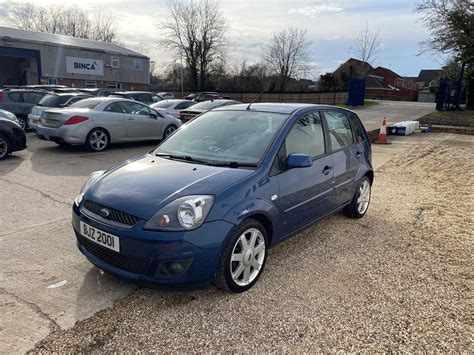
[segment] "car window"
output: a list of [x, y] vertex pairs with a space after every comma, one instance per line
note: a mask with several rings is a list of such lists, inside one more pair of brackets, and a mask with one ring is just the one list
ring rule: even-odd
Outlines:
[[111, 104], [110, 104], [104, 108], [104, 112], [125, 113], [121, 106], [117, 103], [116, 102]]
[[59, 107], [60, 96], [53, 94], [47, 94], [40, 100], [38, 104], [39, 106], [50, 107]]
[[102, 99], [91, 98], [87, 99], [81, 100], [71, 105], [70, 107], [80, 108], [95, 109], [99, 104], [103, 102], [103, 100]]
[[8, 93], [8, 96], [10, 100], [17, 102], [23, 102], [23, 98], [21, 94], [22, 93], [16, 92], [11, 92], [13, 93]]
[[347, 117], [343, 112], [337, 111], [326, 111], [324, 112], [328, 128], [329, 134], [332, 150], [337, 150], [346, 147], [354, 142], [350, 123]]
[[151, 114], [150, 110], [145, 106], [141, 104], [132, 102], [120, 102], [119, 104], [125, 112], [126, 113], [134, 115], [143, 115], [150, 116]]
[[154, 102], [151, 97], [151, 95], [147, 94], [136, 94], [134, 98], [138, 101], [146, 103], [150, 103]]
[[162, 101], [162, 98], [160, 96], [156, 95], [152, 95], [151, 98], [152, 101], [150, 102], [157, 102]]
[[358, 142], [361, 142], [368, 138], [365, 129], [355, 113], [348, 113], [354, 132], [355, 135]]
[[173, 102], [172, 101], [164, 100], [159, 102], [158, 102], [151, 105], [151, 107], [156, 108], [166, 109], [172, 106], [173, 104]]
[[193, 105], [195, 103], [191, 102], [183, 102], [179, 104], [175, 107], [175, 110], [182, 110], [187, 108]]
[[35, 105], [38, 104], [44, 95], [43, 93], [33, 92], [25, 92], [23, 95], [24, 102], [35, 104]]

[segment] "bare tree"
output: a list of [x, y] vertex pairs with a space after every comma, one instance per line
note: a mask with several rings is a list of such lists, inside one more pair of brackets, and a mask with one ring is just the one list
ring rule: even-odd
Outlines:
[[167, 19], [161, 26], [166, 32], [166, 38], [163, 42], [169, 48], [175, 51], [177, 56], [183, 56], [189, 69], [193, 85], [195, 90], [204, 90], [214, 63], [224, 60], [225, 40], [225, 35], [227, 27], [226, 21], [221, 13], [218, 0], [203, 0], [196, 2], [185, 3], [177, 0], [169, 0], [168, 5], [168, 14]]
[[[370, 64], [374, 62], [377, 56], [381, 49], [380, 35], [379, 31], [374, 31], [370, 30], [367, 20], [365, 26], [365, 27], [359, 34], [355, 41], [355, 48], [354, 50], [357, 58], [363, 62], [363, 70], [366, 71], [368, 66], [365, 64]], [[368, 74], [365, 71], [364, 75]]]
[[105, 13], [99, 8], [94, 9], [92, 16], [76, 6], [70, 6], [66, 7], [61, 5], [39, 6], [26, 2], [28, 3], [17, 3], [10, 7], [9, 14], [10, 19], [16, 27], [21, 29], [59, 34], [107, 42], [116, 42], [118, 36], [115, 27], [115, 20], [112, 16]]
[[310, 43], [306, 38], [306, 30], [299, 29], [290, 27], [290, 28], [274, 34], [270, 42], [264, 50], [263, 58], [272, 74], [278, 78], [278, 87], [280, 91], [286, 91], [291, 78], [299, 77], [307, 72], [310, 62], [309, 49]]

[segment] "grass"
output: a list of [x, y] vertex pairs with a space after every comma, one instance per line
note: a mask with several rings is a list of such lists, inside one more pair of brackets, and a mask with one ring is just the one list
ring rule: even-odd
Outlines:
[[455, 126], [462, 127], [474, 127], [474, 110], [465, 110], [463, 111], [436, 111], [429, 114], [419, 119], [420, 123], [426, 124], [437, 125]]

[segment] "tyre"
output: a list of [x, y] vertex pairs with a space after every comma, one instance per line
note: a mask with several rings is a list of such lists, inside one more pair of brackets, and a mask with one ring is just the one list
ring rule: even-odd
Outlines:
[[177, 126], [175, 125], [170, 125], [166, 127], [163, 134], [163, 139], [165, 139], [175, 132], [177, 130]]
[[10, 150], [11, 148], [9, 139], [5, 136], [1, 134], [0, 135], [0, 160], [2, 160], [6, 159], [10, 152]]
[[17, 119], [19, 124], [24, 131], [26, 131], [28, 128], [28, 123], [26, 118], [21, 116], [17, 116]]
[[368, 177], [366, 175], [360, 182], [355, 194], [350, 204], [346, 206], [343, 210], [344, 214], [349, 217], [355, 219], [362, 218], [366, 213], [368, 209], [370, 203], [371, 193], [371, 183]]
[[243, 292], [249, 289], [256, 283], [263, 271], [267, 257], [268, 245], [268, 239], [265, 228], [257, 220], [249, 219], [241, 223], [234, 231], [228, 240], [221, 254], [219, 263], [214, 282], [216, 286], [224, 290], [237, 293]]
[[85, 147], [89, 150], [94, 152], [98, 152], [103, 151], [107, 149], [110, 143], [110, 139], [108, 133], [104, 129], [98, 128], [94, 128], [96, 129], [91, 130], [87, 136], [85, 143]]

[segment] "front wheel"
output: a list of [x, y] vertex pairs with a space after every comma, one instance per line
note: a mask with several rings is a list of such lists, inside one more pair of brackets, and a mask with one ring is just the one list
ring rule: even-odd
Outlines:
[[249, 219], [241, 223], [230, 237], [222, 252], [217, 273], [216, 271], [215, 282], [216, 286], [224, 290], [239, 293], [243, 292], [251, 288], [255, 284], [262, 273], [265, 265], [267, 254], [268, 244], [268, 240], [265, 228], [257, 220]]
[[0, 160], [5, 160], [10, 152], [10, 143], [8, 139], [8, 138], [1, 134], [0, 135]]
[[106, 150], [110, 143], [110, 140], [108, 135], [106, 131], [100, 128], [96, 128], [89, 132], [89, 133], [86, 138], [85, 144], [86, 148], [92, 151], [97, 152], [103, 151]]
[[371, 195], [371, 182], [366, 175], [361, 181], [353, 198], [350, 204], [345, 207], [343, 211], [346, 216], [357, 219], [363, 217], [366, 213], [368, 209], [370, 201]]
[[26, 118], [25, 117], [17, 116], [17, 119], [18, 123], [25, 132], [28, 128], [28, 123]]

